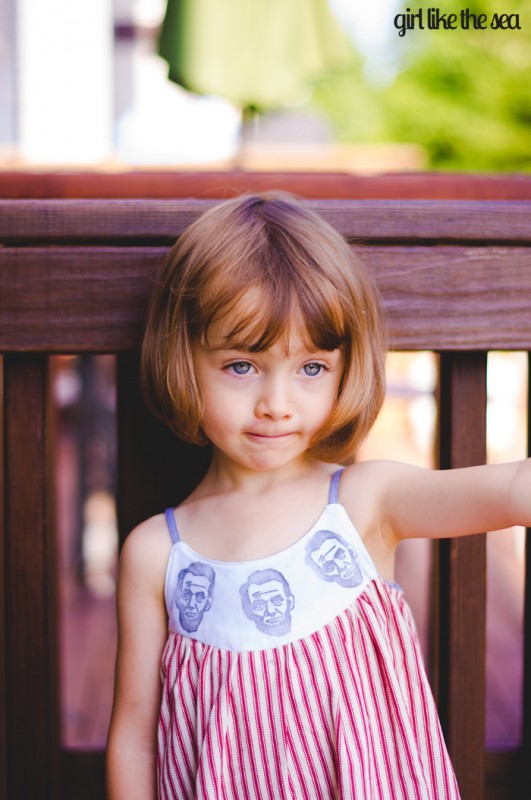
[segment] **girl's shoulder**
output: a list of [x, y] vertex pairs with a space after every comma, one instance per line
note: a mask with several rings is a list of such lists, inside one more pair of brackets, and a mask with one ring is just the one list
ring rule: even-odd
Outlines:
[[347, 487], [352, 491], [368, 492], [370, 497], [374, 496], [383, 496], [387, 490], [394, 482], [410, 478], [412, 469], [418, 472], [419, 468], [408, 464], [391, 460], [374, 459], [357, 462], [342, 469], [341, 484]]
[[402, 466], [396, 462], [375, 459], [360, 461], [345, 467], [342, 471], [340, 483], [341, 487], [353, 492], [369, 491], [370, 495], [381, 493], [395, 468]]
[[127, 536], [121, 550], [120, 559], [120, 570], [134, 576], [142, 575], [144, 579], [157, 583], [164, 577], [172, 544], [164, 514], [158, 514], [147, 519], [134, 528]]
[[339, 501], [354, 524], [379, 573], [390, 581], [394, 581], [394, 560], [396, 547], [398, 542], [389, 523], [390, 486], [396, 481], [401, 482], [404, 474], [403, 465], [397, 462], [378, 460], [368, 460], [346, 467], [342, 472], [339, 490]]
[[409, 465], [389, 460], [365, 460], [345, 467], [341, 475], [339, 490], [339, 500], [351, 517], [355, 520], [360, 533], [365, 530], [370, 531], [380, 527], [388, 514], [392, 491], [401, 485], [404, 481], [411, 480]]

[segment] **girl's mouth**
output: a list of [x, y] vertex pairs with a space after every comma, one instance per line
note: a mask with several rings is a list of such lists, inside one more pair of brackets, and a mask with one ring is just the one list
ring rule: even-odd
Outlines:
[[260, 441], [280, 441], [285, 440], [295, 435], [291, 432], [275, 434], [270, 434], [251, 432], [247, 432], [246, 436], [253, 440]]

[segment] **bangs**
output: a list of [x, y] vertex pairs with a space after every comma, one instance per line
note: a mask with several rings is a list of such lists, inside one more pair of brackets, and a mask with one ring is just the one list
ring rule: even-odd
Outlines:
[[[203, 260], [191, 318], [193, 337], [208, 341], [210, 327], [216, 323], [224, 347], [258, 352], [266, 350], [279, 340], [283, 340], [287, 349], [293, 333], [310, 349], [333, 351], [349, 340], [352, 327], [348, 285], [337, 266], [341, 254], [334, 251], [335, 240], [320, 232], [315, 238], [313, 217], [307, 226], [307, 214], [280, 200], [272, 203], [244, 202], [236, 215], [238, 235], [212, 237], [216, 250]], [[314, 254], [313, 238], [322, 242], [322, 253]]]
[[283, 341], [287, 353], [294, 333], [307, 350], [333, 351], [346, 343], [345, 319], [337, 297], [333, 303], [323, 301], [323, 297], [315, 298], [301, 292], [290, 282], [281, 292], [277, 286], [268, 285], [251, 287], [242, 291], [214, 313], [205, 327], [205, 341], [208, 345], [209, 326], [216, 321], [220, 321], [223, 347], [252, 352], [263, 352], [279, 341]]

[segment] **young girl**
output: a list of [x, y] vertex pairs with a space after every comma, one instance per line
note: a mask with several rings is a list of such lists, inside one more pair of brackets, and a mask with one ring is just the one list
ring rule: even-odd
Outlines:
[[384, 333], [376, 293], [347, 244], [328, 224], [287, 195], [243, 196], [218, 205], [192, 224], [171, 251], [152, 297], [142, 353], [143, 384], [150, 406], [181, 438], [211, 445], [212, 455], [207, 475], [182, 504], [144, 522], [128, 536], [121, 555], [118, 595], [119, 639], [115, 699], [108, 746], [109, 800], [144, 800], [336, 798], [365, 800], [459, 798], [425, 672], [411, 614], [393, 577], [394, 552], [400, 541], [409, 537], [449, 537], [531, 523], [531, 461], [447, 471], [426, 470], [393, 462], [354, 462], [354, 452], [376, 418], [384, 396]]

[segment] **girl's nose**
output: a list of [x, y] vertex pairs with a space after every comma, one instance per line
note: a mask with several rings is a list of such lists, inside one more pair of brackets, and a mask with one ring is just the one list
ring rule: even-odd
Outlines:
[[260, 393], [257, 399], [255, 411], [257, 417], [268, 417], [275, 420], [285, 418], [289, 418], [292, 414], [291, 403], [288, 388], [284, 380], [280, 377], [274, 378], [265, 380], [260, 388]]

